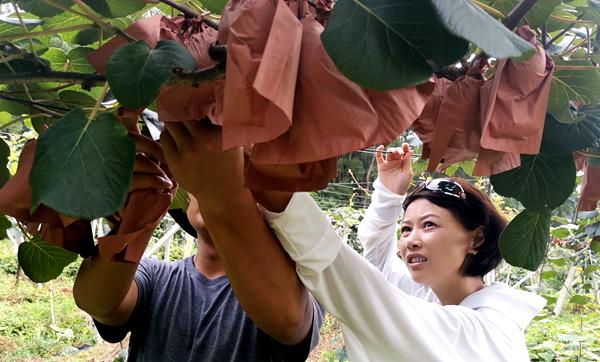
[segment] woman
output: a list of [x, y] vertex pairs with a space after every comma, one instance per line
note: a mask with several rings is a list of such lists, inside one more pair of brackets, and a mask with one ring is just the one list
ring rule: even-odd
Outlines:
[[[350, 361], [528, 361], [528, 354], [524, 341], [524, 329], [545, 304], [544, 299], [533, 294], [511, 289], [500, 284], [485, 286], [481, 277], [500, 262], [497, 241], [505, 222], [485, 196], [464, 181], [438, 180], [421, 185], [405, 199], [402, 195], [406, 193], [412, 176], [410, 161], [411, 152], [406, 144], [400, 149], [390, 149], [385, 160], [380, 152], [377, 156], [379, 174], [371, 205], [359, 229], [359, 237], [365, 246], [365, 256], [381, 273], [346, 245], [335, 232], [325, 217], [307, 194], [295, 194], [282, 214], [266, 212], [266, 217], [286, 250], [295, 262], [297, 271], [302, 281], [328, 311], [341, 321]], [[404, 201], [405, 214], [401, 225], [400, 254], [408, 268], [396, 256], [396, 221], [402, 214]]]

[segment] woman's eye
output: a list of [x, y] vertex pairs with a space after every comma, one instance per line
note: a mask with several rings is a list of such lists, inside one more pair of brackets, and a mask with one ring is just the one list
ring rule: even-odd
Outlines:
[[403, 234], [411, 231], [410, 227], [405, 226], [401, 228], [401, 233], [403, 233]]
[[435, 226], [435, 224], [433, 222], [427, 221], [424, 223], [424, 227], [426, 228]]

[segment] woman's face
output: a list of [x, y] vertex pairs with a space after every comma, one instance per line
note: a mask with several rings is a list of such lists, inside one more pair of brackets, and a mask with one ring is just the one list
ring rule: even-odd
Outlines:
[[467, 254], [472, 251], [475, 244], [476, 231], [466, 230], [449, 210], [438, 206], [423, 198], [414, 200], [407, 208], [401, 226], [401, 235], [399, 241], [400, 255], [405, 262], [414, 280], [419, 283], [434, 288], [438, 285], [447, 285], [446, 283], [461, 277], [460, 268]]

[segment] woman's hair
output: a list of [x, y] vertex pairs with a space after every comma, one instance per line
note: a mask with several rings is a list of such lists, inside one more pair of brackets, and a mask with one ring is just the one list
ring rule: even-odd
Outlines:
[[428, 189], [424, 184], [417, 186], [413, 192], [407, 196], [403, 205], [404, 211], [414, 201], [418, 199], [425, 199], [440, 207], [444, 208], [450, 211], [462, 225], [466, 229], [472, 231], [483, 225], [483, 239], [480, 244], [475, 247], [476, 255], [468, 254], [460, 269], [461, 273], [466, 276], [483, 276], [496, 267], [502, 259], [498, 243], [499, 237], [508, 222], [495, 207], [487, 196], [469, 182], [458, 178], [447, 178], [452, 182], [459, 184], [464, 191], [464, 198], [457, 195], [442, 191]]

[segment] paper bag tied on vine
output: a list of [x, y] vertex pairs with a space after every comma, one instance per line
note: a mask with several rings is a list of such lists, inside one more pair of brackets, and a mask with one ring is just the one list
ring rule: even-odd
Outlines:
[[[518, 35], [536, 47], [536, 53], [529, 59], [523, 62], [517, 62], [511, 59], [503, 59], [498, 62], [493, 78], [483, 85], [481, 91], [481, 123], [482, 133], [480, 145], [485, 152], [480, 153], [473, 174], [478, 176], [493, 174], [505, 171], [504, 165], [511, 159], [518, 160], [520, 154], [539, 154], [554, 65], [551, 58], [547, 56], [542, 45], [537, 43], [534, 32], [527, 26], [522, 26], [516, 30]], [[507, 153], [504, 157], [496, 152]]]
[[[172, 91], [163, 90], [158, 99], [159, 118], [164, 121], [178, 121], [208, 116], [214, 124], [223, 124], [223, 147], [253, 145], [246, 176], [247, 185], [256, 188], [274, 188], [291, 191], [320, 189], [336, 174], [334, 157], [373, 144], [390, 142], [409, 126], [421, 111], [433, 88], [431, 84], [385, 92], [376, 92], [363, 89], [345, 78], [339, 73], [323, 49], [319, 36], [323, 29], [315, 19], [306, 1], [290, 2], [292, 9], [282, 0], [273, 2], [233, 0], [225, 7], [218, 36], [219, 42], [227, 45], [227, 63], [225, 80], [222, 87], [213, 85], [213, 91], [192, 96]], [[137, 31], [150, 45], [162, 37], [163, 31]], [[131, 27], [165, 27], [168, 21], [137, 23]], [[205, 45], [196, 49], [207, 48], [210, 36], [195, 40]], [[104, 62], [115, 48], [103, 54]], [[191, 53], [199, 59], [201, 53]], [[190, 48], [191, 40], [183, 46]]]
[[[316, 176], [321, 180], [310, 189], [322, 188], [327, 183], [319, 175], [336, 175], [334, 160], [336, 156], [377, 143], [389, 143], [408, 127], [421, 111], [433, 89], [433, 83], [386, 92], [369, 91], [346, 79], [336, 68], [326, 53], [320, 40], [323, 27], [315, 18], [306, 1], [290, 2], [290, 8], [284, 1], [279, 0], [274, 8], [270, 2], [245, 1], [231, 1], [225, 9], [219, 35], [220, 41], [227, 41], [228, 55], [225, 88], [223, 125], [224, 129], [224, 145], [229, 146], [253, 144], [248, 170], [260, 170], [264, 176], [266, 170], [280, 170], [263, 179], [253, 173], [247, 173], [246, 183], [251, 187], [265, 187], [283, 190], [307, 190], [303, 184], [294, 185], [282, 179], [288, 177], [293, 179], [302, 174], [305, 181]], [[273, 132], [269, 134], [257, 130], [264, 126], [267, 119]], [[264, 111], [265, 119], [253, 117], [258, 108]], [[262, 104], [266, 100], [270, 107], [264, 109], [252, 106]], [[256, 31], [256, 27], [263, 27], [266, 31]], [[317, 166], [310, 166], [315, 161], [322, 162]], [[270, 20], [263, 14], [273, 14]], [[274, 178], [279, 178], [282, 182], [274, 182]]]

